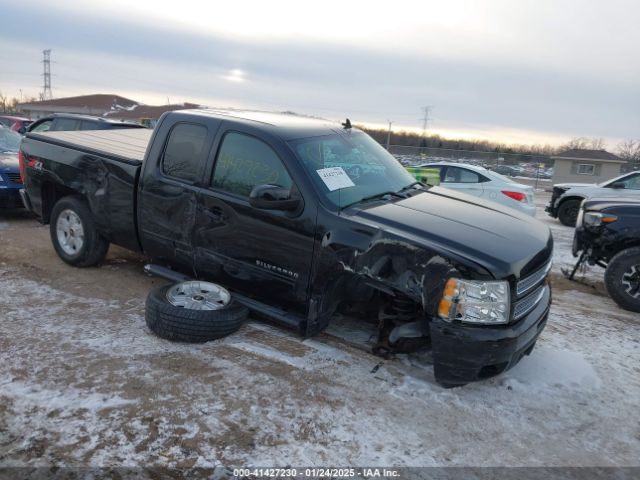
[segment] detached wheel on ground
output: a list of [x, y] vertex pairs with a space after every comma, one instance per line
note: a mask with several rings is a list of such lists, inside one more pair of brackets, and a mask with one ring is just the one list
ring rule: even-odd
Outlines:
[[575, 227], [577, 218], [579, 212], [581, 201], [579, 200], [565, 200], [560, 206], [558, 210], [558, 218], [562, 224], [566, 226]]
[[224, 337], [238, 330], [247, 317], [248, 309], [234, 300], [229, 292], [222, 287], [213, 283], [197, 281], [187, 281], [155, 288], [149, 293], [146, 303], [145, 317], [146, 323], [150, 330], [159, 337], [174, 341], [193, 343], [200, 343]]
[[53, 245], [56, 252], [62, 260], [71, 265], [78, 267], [88, 267], [100, 264], [106, 256], [109, 246], [109, 242], [101, 236], [97, 230], [92, 214], [86, 201], [80, 196], [67, 196], [59, 200], [52, 209], [50, 221], [50, 234]]
[[623, 308], [635, 312], [640, 312], [640, 247], [633, 247], [624, 250], [615, 255], [608, 264], [605, 273], [605, 282], [606, 288], [609, 294], [614, 301]]

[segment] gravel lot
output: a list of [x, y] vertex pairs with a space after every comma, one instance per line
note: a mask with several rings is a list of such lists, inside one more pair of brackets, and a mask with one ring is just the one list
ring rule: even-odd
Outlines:
[[[548, 325], [533, 353], [514, 369], [494, 379], [447, 391], [435, 385], [427, 357], [403, 356], [384, 361], [346, 343], [338, 328], [307, 341], [288, 331], [253, 321], [226, 339], [201, 345], [174, 344], [154, 337], [144, 325], [144, 300], [149, 289], [163, 281], [142, 274], [142, 257], [112, 246], [106, 264], [98, 269], [74, 269], [59, 261], [50, 244], [48, 230], [22, 212], [0, 212], [0, 466], [152, 466], [190, 468], [303, 465], [512, 466], [640, 466], [640, 429], [637, 410], [640, 399], [640, 316], [621, 310], [604, 293], [601, 270], [596, 266], [579, 276], [590, 285], [571, 283], [561, 277], [559, 267], [573, 263], [570, 253], [572, 230], [550, 220], [540, 208], [537, 216], [553, 229], [556, 247], [553, 275], [554, 303]], [[548, 194], [537, 192], [540, 207], [548, 200]]]

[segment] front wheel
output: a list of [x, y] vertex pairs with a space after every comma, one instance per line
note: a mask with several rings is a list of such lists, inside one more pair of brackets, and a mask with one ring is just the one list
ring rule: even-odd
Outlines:
[[624, 250], [615, 255], [608, 264], [605, 273], [605, 282], [606, 288], [611, 298], [619, 305], [625, 309], [636, 312], [640, 312], [640, 247], [633, 247]]
[[62, 260], [71, 265], [78, 267], [88, 267], [100, 264], [106, 256], [110, 243], [100, 235], [96, 228], [91, 211], [82, 197], [76, 196], [69, 196], [61, 199], [54, 205], [51, 215], [50, 228], [50, 235], [55, 251]]
[[558, 218], [562, 224], [566, 226], [575, 227], [577, 218], [579, 212], [581, 201], [579, 200], [565, 200], [560, 206], [558, 210]]

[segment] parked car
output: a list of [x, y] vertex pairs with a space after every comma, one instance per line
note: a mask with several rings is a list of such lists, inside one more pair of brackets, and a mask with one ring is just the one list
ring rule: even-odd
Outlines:
[[83, 115], [69, 114], [54, 114], [50, 116], [44, 117], [32, 123], [26, 131], [31, 132], [60, 131], [83, 130], [99, 130], [114, 129], [137, 128], [147, 128], [142, 125], [135, 123], [125, 122], [99, 117]]
[[609, 198], [594, 198], [583, 201], [578, 216], [573, 245], [573, 255], [580, 258], [570, 275], [571, 279], [580, 265], [585, 262], [605, 268], [605, 285], [610, 296], [620, 306], [630, 311], [640, 312], [640, 197], [634, 199], [630, 198], [613, 199]]
[[545, 210], [551, 217], [556, 218], [564, 225], [573, 227], [575, 226], [581, 203], [584, 199], [594, 197], [633, 197], [637, 195], [640, 199], [640, 172], [632, 172], [617, 177], [599, 184], [575, 183], [571, 183], [555, 184], [550, 202]]
[[481, 167], [465, 164], [445, 162], [438, 163], [426, 163], [418, 166], [422, 168], [437, 169], [440, 173], [440, 186], [470, 194], [520, 211], [531, 216], [535, 216], [536, 211], [533, 188], [516, 182], [495, 172]]
[[496, 165], [489, 169], [492, 171], [505, 176], [510, 176], [512, 177], [518, 175], [519, 171], [515, 168], [513, 166], [505, 165]]
[[[552, 294], [546, 278], [551, 264], [553, 241], [548, 226], [515, 210], [440, 187], [424, 188], [381, 146], [362, 131], [319, 120], [264, 113], [188, 110], [165, 113], [154, 130], [27, 133], [21, 147], [25, 176], [24, 202], [44, 224], [49, 224], [54, 249], [65, 263], [82, 267], [101, 264], [110, 243], [144, 253], [167, 271], [166, 265], [200, 279], [217, 281], [230, 291], [236, 301], [276, 322], [308, 336], [324, 330], [337, 312], [346, 309], [379, 326], [378, 350], [403, 351], [420, 341], [431, 347], [436, 380], [447, 387], [498, 375], [530, 353], [546, 323]], [[206, 323], [193, 324], [205, 310], [227, 311], [225, 302], [202, 303], [211, 292], [193, 293], [193, 282], [151, 292], [147, 307], [147, 326], [161, 336], [202, 342]], [[363, 164], [363, 174], [353, 178], [336, 163]], [[180, 316], [164, 315], [168, 304], [184, 307]]]
[[19, 192], [23, 185], [21, 179], [19, 169], [18, 153], [21, 137], [18, 133], [4, 127], [0, 127], [0, 207], [5, 208], [13, 208], [22, 206], [20, 199]]
[[29, 126], [32, 122], [30, 119], [21, 117], [4, 115], [0, 115], [0, 125], [10, 129], [20, 134], [24, 134]]

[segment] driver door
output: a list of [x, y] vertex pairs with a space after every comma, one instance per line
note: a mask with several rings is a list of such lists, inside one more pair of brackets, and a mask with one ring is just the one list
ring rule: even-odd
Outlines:
[[256, 185], [272, 184], [297, 192], [295, 183], [281, 158], [266, 140], [247, 132], [229, 129], [222, 136], [216, 156], [210, 186], [199, 193], [195, 237], [197, 271], [201, 275], [215, 277], [224, 285], [265, 303], [279, 305], [306, 314], [308, 287], [314, 243], [315, 209], [304, 205], [295, 212], [257, 209], [249, 205], [249, 194]]

